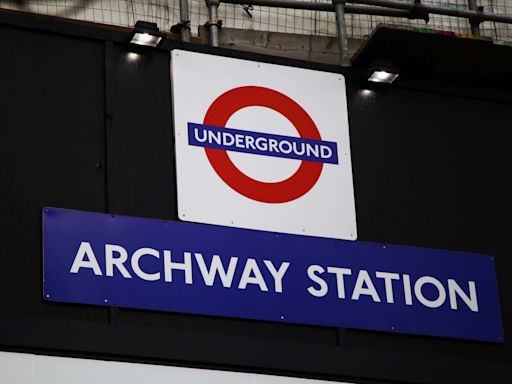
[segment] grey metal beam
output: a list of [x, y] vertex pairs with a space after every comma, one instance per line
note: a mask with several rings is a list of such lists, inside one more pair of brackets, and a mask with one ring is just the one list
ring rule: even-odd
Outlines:
[[[272, 7], [276, 7], [292, 9], [299, 9], [330, 12], [335, 12], [335, 8], [333, 4], [328, 2], [316, 3], [306, 1], [290, 0], [221, 0], [221, 3]], [[419, 18], [424, 19], [424, 15], [416, 15], [408, 11], [393, 9], [382, 7], [370, 7], [345, 4], [345, 13], [362, 14], [384, 16], [410, 18]]]
[[[345, 12], [350, 13], [373, 14], [377, 15], [402, 17], [409, 18], [419, 18], [424, 19], [426, 14], [430, 13], [465, 18], [479, 23], [483, 21], [492, 21], [512, 24], [512, 16], [485, 12], [476, 10], [468, 10], [425, 5], [418, 2], [400, 2], [385, 0], [345, 0], [349, 3], [362, 4], [374, 6], [368, 10], [364, 7], [345, 5]], [[304, 1], [290, 0], [221, 0], [225, 3], [239, 4], [298, 9], [325, 11], [334, 12], [334, 5], [327, 3], [316, 3]], [[410, 11], [400, 14], [383, 14], [379, 12], [391, 12], [394, 10]]]
[[442, 7], [425, 5], [420, 3], [408, 2], [397, 2], [386, 0], [346, 0], [347, 2], [354, 3], [398, 9], [407, 10], [416, 10], [420, 12], [424, 12], [443, 15], [465, 18], [479, 22], [486, 21], [492, 21], [512, 24], [512, 16], [477, 11]]

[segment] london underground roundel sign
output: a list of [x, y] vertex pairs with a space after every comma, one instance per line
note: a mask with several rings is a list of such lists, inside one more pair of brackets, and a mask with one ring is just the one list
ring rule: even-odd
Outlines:
[[336, 74], [183, 51], [173, 50], [171, 60], [173, 107], [176, 149], [178, 206], [180, 220], [296, 234], [355, 240], [357, 236], [344, 77]]
[[[322, 163], [302, 161], [300, 167], [295, 173], [285, 180], [273, 183], [262, 182], [249, 177], [239, 170], [230, 159], [226, 151], [209, 148], [205, 150], [210, 163], [221, 179], [228, 185], [236, 191], [250, 199], [267, 203], [285, 203], [297, 199], [309, 191], [316, 183], [320, 176], [322, 169]], [[224, 126], [232, 115], [240, 109], [251, 106], [258, 106], [272, 109], [282, 114], [294, 125], [300, 137], [321, 140], [320, 135], [311, 117], [295, 102], [283, 94], [269, 88], [250, 86], [245, 86], [232, 89], [223, 94], [212, 103], [205, 116], [204, 123], [215, 126]]]

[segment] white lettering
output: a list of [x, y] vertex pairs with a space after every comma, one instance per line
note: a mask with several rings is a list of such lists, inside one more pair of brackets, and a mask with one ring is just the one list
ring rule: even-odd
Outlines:
[[319, 149], [317, 145], [312, 146], [314, 145], [307, 143], [306, 144], [306, 153], [309, 158], [313, 152], [314, 157], [318, 158], [319, 156]]
[[201, 138], [199, 138], [199, 130], [196, 126], [196, 128], [194, 128], [194, 133], [195, 139], [199, 142], [206, 142], [207, 138], [207, 134], [205, 130], [201, 130], [203, 134], [203, 137]]
[[412, 305], [412, 293], [411, 289], [410, 276], [407, 274], [403, 274], [402, 278], [403, 278], [404, 293], [405, 303], [407, 305]]
[[318, 265], [310, 265], [307, 270], [308, 277], [314, 282], [318, 284], [320, 288], [315, 288], [312, 286], [308, 287], [307, 289], [310, 294], [316, 297], [321, 297], [325, 296], [328, 292], [328, 286], [326, 282], [319, 276], [316, 275], [321, 274], [325, 272], [324, 268]]
[[381, 301], [371, 279], [367, 271], [365, 270], [360, 270], [358, 275], [352, 296], [352, 300], [359, 300], [361, 295], [366, 295], [371, 296], [374, 302], [381, 302]]
[[256, 260], [249, 258], [246, 263], [238, 287], [240, 289], [246, 289], [247, 284], [254, 284], [259, 285], [261, 291], [268, 291], [268, 288], [256, 262]]
[[[87, 268], [92, 269], [94, 274], [100, 276], [102, 275], [102, 272], [96, 258], [91, 246], [89, 242], [81, 242], [78, 250], [70, 270], [70, 273], [78, 273], [80, 268]], [[87, 257], [87, 260], [84, 258]]]
[[211, 143], [215, 142], [216, 144], [221, 145], [222, 138], [221, 136], [221, 132], [214, 132], [209, 130], [208, 133], [208, 142]]
[[[288, 141], [284, 141], [284, 140], [280, 142], [279, 143], [279, 149], [281, 153], [287, 154], [291, 153], [292, 149], [292, 146], [290, 142]], [[287, 148], [285, 150], [285, 146], [286, 144]]]
[[[114, 265], [124, 278], [130, 278], [132, 277], [124, 265], [128, 258], [128, 254], [126, 249], [119, 245], [105, 244], [105, 252], [106, 272], [106, 276], [113, 276], [114, 274], [113, 269]], [[117, 253], [120, 257], [115, 258], [113, 253]]]
[[239, 148], [245, 148], [244, 145], [244, 136], [241, 134], [236, 134], [235, 137], [235, 146]]
[[351, 275], [352, 273], [351, 269], [335, 267], [328, 267], [327, 269], [328, 273], [332, 273], [336, 275], [337, 284], [338, 298], [342, 299], [346, 299], [345, 298], [344, 275]]
[[282, 262], [278, 270], [277, 271], [271, 261], [267, 260], [264, 260], [264, 263], [271, 274], [274, 280], [275, 292], [280, 293], [284, 292], [283, 291], [282, 284], [282, 280], [290, 264], [289, 262]]
[[321, 145], [320, 148], [320, 156], [323, 158], [329, 158], [332, 156], [332, 152], [331, 148], [325, 145]]
[[246, 148], [249, 148], [254, 150], [256, 149], [254, 145], [255, 140], [254, 137], [250, 136], [245, 136], [245, 144]]
[[399, 274], [395, 273], [383, 272], [376, 272], [376, 277], [384, 279], [385, 284], [386, 298], [386, 302], [389, 303], [394, 303], [394, 298], [392, 280], [399, 280], [400, 278]]
[[192, 275], [191, 252], [184, 252], [184, 262], [182, 263], [176, 262], [172, 262], [171, 257], [171, 250], [164, 250], [164, 280], [171, 283], [173, 278], [172, 273], [173, 270], [181, 270], [185, 272], [185, 284], [192, 284], [193, 282]]
[[[427, 307], [431, 308], [435, 308], [439, 307], [444, 304], [446, 297], [446, 292], [443, 286], [440, 281], [433, 277], [429, 276], [423, 276], [416, 281], [414, 285], [414, 291], [415, 295], [420, 302]], [[424, 297], [422, 290], [422, 287], [426, 284], [431, 284], [438, 290], [438, 295], [437, 299], [431, 300]]]
[[[298, 155], [303, 155], [305, 152], [305, 145], [302, 141], [301, 143], [293, 142], [292, 144], [293, 148], [293, 152]], [[297, 144], [300, 144], [300, 152], [299, 149], [297, 147]]]
[[159, 259], [159, 253], [157, 250], [150, 248], [141, 248], [133, 253], [131, 261], [131, 265], [133, 270], [137, 276], [144, 280], [149, 281], [155, 281], [159, 280], [161, 275], [160, 272], [152, 273], [147, 273], [142, 270], [139, 263], [142, 256], [149, 255]]
[[225, 146], [230, 146], [234, 144], [235, 140], [234, 136], [230, 133], [228, 132], [222, 132], [223, 144]]
[[468, 281], [469, 292], [469, 296], [464, 292], [462, 288], [458, 285], [456, 281], [452, 279], [448, 279], [448, 289], [449, 293], [450, 305], [451, 309], [457, 310], [457, 295], [461, 298], [471, 311], [475, 312], [479, 311], [478, 307], [478, 303], [476, 289], [476, 285], [474, 281]]
[[275, 152], [279, 153], [279, 151], [277, 147], [278, 143], [276, 139], [272, 139], [272, 138], [268, 140], [269, 146], [269, 151], [271, 152]]
[[267, 149], [267, 143], [265, 138], [261, 137], [260, 137], [255, 140], [256, 147], [257, 149], [262, 151], [266, 151]]
[[195, 257], [204, 281], [207, 286], [213, 286], [216, 276], [218, 275], [222, 283], [223, 287], [230, 288], [232, 283], [233, 278], [238, 261], [238, 257], [231, 257], [230, 260], [227, 271], [225, 270], [219, 255], [213, 255], [210, 265], [209, 270], [207, 267], [202, 254], [200, 253], [194, 253]]

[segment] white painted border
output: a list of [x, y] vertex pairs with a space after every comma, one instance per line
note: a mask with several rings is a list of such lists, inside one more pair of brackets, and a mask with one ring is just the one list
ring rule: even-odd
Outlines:
[[106, 361], [87, 359], [44, 356], [20, 353], [0, 352], [0, 383], [15, 384], [110, 384], [118, 383], [127, 384], [138, 384], [142, 383], [161, 384], [177, 383], [184, 384], [279, 384], [326, 384], [331, 383], [326, 381], [295, 378], [258, 374], [223, 371], [214, 370], [153, 365]]

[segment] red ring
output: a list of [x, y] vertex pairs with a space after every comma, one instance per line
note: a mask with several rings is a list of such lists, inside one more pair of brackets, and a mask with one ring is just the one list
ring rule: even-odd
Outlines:
[[[234, 190], [246, 197], [263, 203], [282, 203], [292, 201], [306, 194], [316, 183], [320, 176], [323, 167], [323, 163], [303, 161], [297, 171], [291, 177], [279, 182], [262, 182], [249, 177], [239, 170], [231, 160], [225, 150], [205, 148], [206, 154], [211, 165], [220, 178]], [[301, 106], [284, 94], [268, 88], [253, 86], [245, 86], [230, 90], [219, 96], [212, 104], [205, 115], [204, 124], [213, 126], [224, 127], [231, 116], [240, 109], [251, 106], [267, 107], [280, 113], [292, 123], [302, 138], [321, 140], [320, 134], [313, 120]]]

